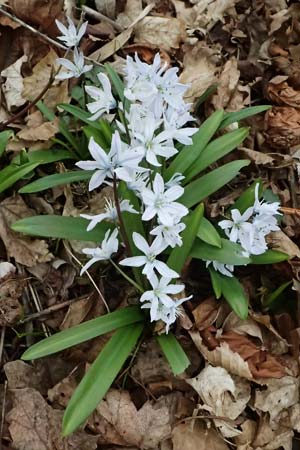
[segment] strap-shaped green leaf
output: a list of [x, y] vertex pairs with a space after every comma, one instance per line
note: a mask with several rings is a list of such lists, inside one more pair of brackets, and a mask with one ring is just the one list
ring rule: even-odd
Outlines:
[[5, 131], [0, 132], [0, 156], [3, 154], [6, 148], [8, 141], [11, 136], [13, 136], [13, 131], [9, 130], [5, 130]]
[[99, 355], [91, 366], [75, 391], [66, 409], [63, 420], [63, 435], [66, 436], [75, 431], [87, 418], [103, 398], [113, 382], [126, 360], [135, 346], [143, 330], [144, 324], [137, 324], [118, 329], [112, 337], [104, 347]]
[[196, 180], [192, 182], [185, 187], [185, 191], [183, 195], [179, 201], [189, 208], [193, 206], [203, 200], [207, 197], [212, 194], [231, 181], [239, 172], [242, 168], [250, 164], [250, 161], [246, 160], [238, 160], [226, 164], [219, 168], [209, 172]]
[[107, 230], [113, 226], [105, 222], [98, 224], [92, 231], [86, 231], [88, 220], [78, 217], [73, 217], [50, 215], [43, 215], [41, 216], [35, 216], [22, 219], [14, 223], [11, 227], [14, 231], [34, 236], [58, 238], [71, 240], [90, 241], [101, 243]]
[[166, 358], [169, 363], [174, 375], [177, 375], [181, 373], [190, 365], [190, 361], [183, 349], [173, 334], [173, 333], [169, 332], [168, 334], [162, 334], [164, 335], [155, 336]]
[[251, 116], [258, 114], [267, 110], [271, 108], [273, 106], [269, 105], [260, 105], [262, 106], [248, 107], [236, 112], [231, 112], [225, 113], [224, 118], [220, 126], [220, 130], [221, 129], [235, 122], [238, 122]]
[[105, 64], [104, 66], [107, 73], [119, 97], [122, 102], [124, 101], [124, 85], [122, 80], [115, 70], [114, 70], [112, 66], [108, 64]]
[[194, 243], [193, 247], [190, 253], [191, 257], [203, 260], [216, 261], [224, 264], [237, 265], [243, 265], [248, 264], [252, 261], [250, 258], [243, 256], [244, 249], [238, 244], [230, 241], [230, 240], [221, 238], [222, 247], [220, 248], [208, 244], [204, 242], [197, 238]]
[[220, 248], [222, 247], [221, 237], [216, 229], [211, 223], [211, 222], [204, 217], [202, 217], [197, 234], [197, 237], [201, 240], [213, 246]]
[[188, 169], [199, 157], [199, 156], [217, 130], [224, 116], [224, 110], [219, 110], [214, 113], [202, 124], [197, 132], [192, 136], [193, 143], [192, 145], [186, 146], [181, 150], [164, 173], [164, 179], [167, 180], [169, 179], [177, 172], [184, 174]]
[[91, 114], [77, 106], [63, 103], [57, 105], [65, 111], [69, 113], [73, 116], [79, 119], [83, 122], [99, 130], [101, 130], [101, 128], [98, 122], [99, 121], [90, 121]]
[[118, 328], [126, 326], [144, 320], [144, 316], [139, 306], [131, 306], [88, 321], [57, 333], [37, 343], [24, 352], [22, 356], [22, 360], [31, 360], [47, 356], [96, 337], [112, 331]]
[[264, 253], [260, 255], [251, 255], [251, 264], [261, 265], [266, 264], [273, 264], [288, 260], [289, 259], [289, 255], [285, 253], [275, 250], [269, 249]]
[[23, 187], [18, 191], [21, 193], [29, 193], [40, 192], [45, 190], [56, 186], [68, 184], [74, 182], [82, 181], [90, 179], [94, 172], [95, 171], [85, 171], [83, 170], [81, 171], [73, 171], [57, 174], [47, 176], [39, 179]]
[[201, 219], [202, 219], [204, 211], [204, 206], [205, 205], [201, 204], [191, 213], [186, 221], [186, 227], [181, 235], [183, 240], [182, 246], [178, 246], [174, 248], [171, 252], [167, 262], [168, 266], [177, 272], [180, 273], [189, 255], [192, 248], [198, 232]]
[[205, 169], [210, 165], [226, 155], [236, 148], [246, 137], [249, 133], [249, 128], [240, 128], [224, 135], [214, 140], [208, 144], [202, 152], [199, 157], [189, 169], [186, 173], [184, 183], [185, 184]]
[[[25, 153], [28, 162], [34, 163], [36, 162], [40, 164], [47, 164], [68, 159], [74, 159], [74, 158], [70, 151], [62, 149], [53, 149], [55, 148], [47, 150], [39, 150], [31, 152]], [[21, 158], [20, 154], [14, 158], [11, 162], [15, 164], [21, 165]]]
[[258, 183], [259, 185], [259, 196], [260, 198], [263, 192], [263, 189], [261, 180], [256, 180], [256, 181], [252, 183], [250, 187], [243, 192], [242, 194], [228, 210], [237, 209], [242, 213], [244, 213], [248, 208], [253, 206], [254, 205], [255, 197], [255, 188]]
[[6, 189], [10, 187], [19, 180], [23, 178], [26, 175], [34, 170], [40, 163], [34, 163], [30, 162], [24, 164], [20, 166], [16, 166], [15, 164], [12, 164], [0, 171], [0, 192], [2, 192]]

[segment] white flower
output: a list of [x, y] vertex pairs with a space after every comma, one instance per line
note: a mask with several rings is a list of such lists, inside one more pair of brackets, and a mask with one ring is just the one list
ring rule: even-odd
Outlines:
[[168, 333], [170, 325], [175, 322], [177, 316], [180, 315], [180, 305], [193, 297], [191, 296], [177, 300], [172, 299], [169, 295], [175, 295], [183, 291], [184, 285], [169, 284], [172, 279], [163, 277], [159, 280], [155, 275], [150, 281], [153, 289], [148, 291], [144, 292], [140, 299], [141, 302], [147, 302], [141, 307], [143, 308], [150, 309], [150, 315], [151, 321], [163, 320], [166, 324], [166, 332]]
[[206, 267], [207, 267], [211, 264], [212, 264], [214, 269], [224, 275], [229, 277], [233, 277], [233, 275], [232, 273], [234, 269], [234, 265], [224, 264], [217, 261], [206, 261]]
[[96, 262], [103, 260], [111, 259], [110, 258], [112, 254], [117, 252], [119, 243], [117, 238], [118, 234], [118, 230], [116, 228], [111, 234], [111, 230], [107, 231], [103, 240], [100, 247], [92, 248], [83, 248], [82, 252], [93, 257], [82, 267], [80, 274], [81, 275], [92, 265]]
[[153, 182], [153, 190], [146, 188], [142, 190], [141, 195], [143, 201], [146, 207], [141, 219], [147, 221], [157, 215], [162, 225], [170, 226], [173, 225], [174, 221], [179, 219], [188, 214], [188, 209], [183, 205], [174, 201], [183, 195], [184, 189], [179, 186], [174, 186], [166, 190], [165, 189], [164, 181], [161, 175], [157, 173]]
[[135, 146], [137, 147], [138, 151], [142, 152], [145, 156], [146, 160], [151, 164], [155, 166], [162, 166], [157, 159], [157, 156], [162, 156], [168, 158], [172, 156], [179, 151], [173, 146], [171, 139], [170, 141], [171, 135], [168, 131], [163, 131], [156, 135], [154, 134], [159, 126], [159, 124], [152, 114], [148, 113], [150, 114], [144, 119], [142, 126], [142, 131], [135, 131], [134, 136], [134, 142], [136, 142]]
[[149, 181], [149, 172], [146, 168], [144, 172], [128, 171], [131, 178], [131, 180], [127, 182], [127, 188], [130, 190], [134, 191], [138, 197], [140, 197], [140, 193], [146, 186]]
[[[80, 216], [88, 220], [90, 220], [90, 224], [88, 225], [87, 230], [88, 231], [92, 230], [96, 225], [104, 220], [115, 222], [118, 220], [117, 207], [116, 209], [115, 203], [108, 199], [106, 199], [105, 213], [99, 213], [101, 214], [95, 215], [81, 214]], [[121, 212], [128, 212], [138, 214], [138, 211], [135, 210], [128, 200], [122, 200], [120, 203], [120, 208]]]
[[183, 181], [185, 178], [182, 174], [177, 172], [165, 183], [165, 187], [168, 188], [170, 188], [174, 186], [180, 185], [181, 181]]
[[150, 233], [152, 235], [161, 236], [163, 240], [163, 241], [167, 246], [171, 246], [173, 248], [177, 246], [182, 246], [182, 239], [180, 235], [180, 234], [186, 227], [184, 223], [175, 223], [174, 225], [168, 226], [161, 224], [154, 228]]
[[96, 101], [87, 103], [87, 108], [93, 115], [88, 120], [95, 120], [101, 117], [105, 112], [107, 113], [116, 106], [116, 102], [112, 94], [110, 82], [107, 76], [100, 72], [97, 76], [102, 86], [102, 89], [97, 87], [91, 86], [86, 86], [85, 89], [88, 94]]
[[178, 110], [170, 106], [165, 110], [164, 115], [164, 126], [167, 131], [171, 134], [172, 138], [185, 145], [191, 145], [193, 142], [191, 136], [197, 132], [199, 128], [191, 127], [183, 127], [186, 122], [195, 120], [188, 111], [190, 106], [189, 104]]
[[277, 231], [281, 228], [278, 226], [276, 217], [273, 216], [268, 214], [260, 214], [256, 216], [255, 216], [253, 220], [253, 224], [256, 230], [264, 235], [266, 235], [273, 231]]
[[235, 209], [231, 210], [232, 220], [224, 220], [219, 222], [219, 226], [224, 229], [226, 234], [232, 242], [236, 242], [240, 241], [242, 242], [247, 236], [249, 233], [252, 237], [254, 233], [254, 228], [252, 224], [248, 222], [253, 213], [253, 207], [249, 207], [242, 215], [239, 210]]
[[57, 58], [57, 62], [62, 66], [68, 71], [60, 72], [54, 77], [59, 80], [63, 80], [71, 78], [79, 78], [83, 74], [91, 70], [93, 66], [91, 65], [84, 65], [84, 56], [82, 52], [78, 52], [77, 48], [75, 46], [74, 53], [74, 62], [64, 58]]
[[150, 247], [147, 242], [139, 233], [133, 232], [133, 240], [136, 248], [140, 250], [144, 255], [126, 258], [119, 263], [122, 265], [133, 267], [139, 267], [144, 266], [142, 273], [147, 276], [147, 277], [150, 282], [155, 274], [154, 270], [157, 270], [163, 277], [170, 278], [178, 278], [179, 276], [175, 271], [171, 269], [163, 262], [156, 259], [157, 256], [165, 250], [166, 246], [162, 241], [160, 236], [156, 237]]
[[78, 31], [77, 31], [75, 26], [73, 22], [70, 17], [67, 17], [67, 19], [69, 26], [68, 28], [62, 23], [56, 19], [55, 21], [58, 28], [62, 34], [62, 36], [59, 36], [58, 39], [65, 43], [66, 47], [76, 47], [79, 43], [84, 34], [85, 34], [88, 23], [89, 22], [84, 22], [80, 27]]
[[130, 181], [131, 179], [130, 171], [142, 169], [138, 165], [142, 158], [142, 155], [132, 149], [125, 143], [121, 141], [119, 133], [116, 131], [112, 137], [111, 148], [109, 153], [106, 153], [95, 141], [93, 137], [89, 140], [89, 150], [95, 161], [80, 161], [75, 164], [80, 168], [86, 170], [95, 170], [95, 173], [93, 174], [89, 183], [89, 189], [90, 191], [98, 187], [108, 178], [113, 179], [115, 174], [121, 179], [125, 181]]
[[281, 215], [281, 214], [278, 210], [280, 206], [280, 202], [271, 202], [273, 203], [268, 202], [264, 202], [264, 200], [260, 201], [259, 198], [259, 183], [257, 183], [255, 187], [255, 200], [253, 208], [255, 214], [264, 215], [264, 216], [269, 215]]

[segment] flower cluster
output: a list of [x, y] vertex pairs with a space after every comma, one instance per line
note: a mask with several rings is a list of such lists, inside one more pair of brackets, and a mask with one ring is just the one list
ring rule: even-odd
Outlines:
[[56, 24], [59, 30], [63, 34], [57, 38], [62, 41], [68, 48], [69, 50], [73, 48], [73, 62], [68, 59], [64, 58], [58, 58], [57, 62], [66, 70], [58, 73], [55, 78], [59, 80], [63, 80], [71, 78], [79, 78], [83, 74], [91, 70], [93, 65], [85, 65], [84, 60], [84, 56], [82, 52], [78, 48], [81, 39], [85, 33], [87, 28], [88, 22], [84, 22], [77, 30], [72, 20], [67, 16], [68, 27], [56, 19]]
[[126, 84], [124, 93], [125, 97], [123, 104], [118, 104], [113, 95], [109, 79], [104, 73], [97, 74], [101, 87], [87, 86], [86, 91], [93, 101], [86, 105], [92, 115], [89, 120], [96, 120], [117, 107], [120, 120], [116, 120], [117, 128], [113, 134], [110, 148], [107, 152], [92, 137], [89, 142], [89, 150], [93, 160], [81, 161], [76, 164], [81, 169], [94, 171], [88, 186], [90, 191], [105, 183], [116, 187], [120, 181], [125, 181], [128, 189], [133, 191], [139, 202], [139, 211], [129, 201], [115, 198], [115, 202], [108, 202], [104, 212], [96, 215], [81, 215], [90, 221], [87, 229], [90, 230], [103, 220], [113, 222], [116, 227], [112, 234], [107, 233], [101, 247], [83, 250], [92, 258], [84, 267], [82, 272], [98, 260], [109, 259], [119, 246], [118, 237], [125, 244], [119, 213], [125, 212], [140, 215], [145, 224], [149, 239], [137, 232], [133, 232], [132, 239], [136, 249], [135, 256], [128, 255], [120, 262], [120, 266], [139, 267], [151, 288], [143, 293], [140, 299], [144, 308], [149, 308], [151, 321], [160, 320], [165, 321], [167, 331], [180, 311], [180, 305], [191, 297], [175, 299], [171, 296], [184, 292], [184, 284], [172, 284], [172, 280], [179, 278], [179, 274], [163, 261], [162, 254], [169, 247], [182, 246], [181, 232], [186, 228], [182, 220], [190, 211], [179, 201], [184, 192], [181, 182], [185, 178], [177, 172], [170, 180], [163, 180], [162, 169], [166, 161], [178, 152], [177, 143], [188, 145], [192, 143], [191, 137], [198, 129], [184, 126], [193, 119], [189, 112], [190, 105], [184, 104], [183, 95], [187, 87], [179, 82], [176, 68], [168, 68], [162, 63], [158, 53], [151, 65], [143, 63], [137, 56], [127, 58], [125, 73]]

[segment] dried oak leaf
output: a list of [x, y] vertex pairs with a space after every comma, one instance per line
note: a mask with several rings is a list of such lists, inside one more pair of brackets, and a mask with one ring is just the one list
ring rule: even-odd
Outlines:
[[29, 115], [26, 119], [26, 126], [22, 130], [17, 133], [17, 138], [24, 139], [30, 141], [47, 141], [56, 135], [59, 129], [59, 121], [56, 117], [54, 121], [48, 121], [44, 122], [43, 117], [40, 111], [36, 111]]
[[23, 63], [27, 61], [27, 56], [23, 55], [14, 63], [2, 71], [1, 74], [2, 77], [6, 78], [6, 80], [2, 85], [2, 90], [5, 97], [6, 102], [8, 110], [10, 110], [14, 107], [18, 107], [23, 106], [27, 99], [23, 95], [24, 80], [22, 75], [21, 70]]
[[11, 277], [9, 273], [7, 276], [1, 279], [0, 284], [0, 326], [12, 326], [21, 318], [22, 314], [22, 307], [19, 300], [22, 295], [25, 284], [24, 280], [14, 276]]
[[270, 99], [276, 104], [280, 106], [285, 105], [291, 106], [296, 108], [300, 108], [300, 91], [295, 89], [289, 85], [287, 81], [288, 77], [286, 76], [277, 76], [269, 81], [267, 88], [267, 94]]
[[253, 448], [256, 450], [277, 450], [282, 448], [285, 450], [292, 450], [292, 439], [294, 434], [292, 430], [287, 428], [283, 426], [272, 426], [270, 422], [270, 418], [268, 414], [265, 414], [261, 416], [255, 438], [252, 443]]
[[4, 199], [0, 204], [0, 237], [5, 245], [8, 256], [15, 259], [15, 261], [26, 266], [30, 267], [40, 262], [45, 262], [50, 261], [54, 256], [49, 252], [47, 243], [44, 240], [34, 239], [24, 236], [11, 230], [10, 226], [19, 219], [34, 215], [34, 211], [27, 207], [27, 206], [19, 195]]
[[300, 110], [292, 107], [274, 107], [265, 113], [264, 133], [266, 140], [272, 147], [280, 149], [286, 149], [299, 144], [300, 142]]
[[78, 431], [67, 438], [62, 438], [61, 433], [61, 426], [63, 411], [52, 409], [46, 402], [38, 391], [29, 388], [19, 389], [11, 391], [13, 395], [13, 408], [8, 414], [6, 419], [9, 425], [9, 431], [11, 435], [13, 443], [13, 447], [18, 450], [72, 450], [76, 449], [85, 450], [95, 450], [97, 447], [97, 437], [86, 433], [82, 431]]
[[195, 322], [197, 329], [201, 331], [209, 327], [216, 321], [219, 311], [220, 307], [220, 303], [216, 301], [215, 297], [209, 297], [200, 303], [192, 312]]
[[268, 235], [267, 240], [268, 244], [274, 249], [282, 252], [287, 254], [290, 258], [294, 258], [295, 257], [300, 258], [300, 250], [298, 246], [282, 231], [281, 230], [279, 231], [273, 232]]
[[[236, 376], [231, 376], [223, 367], [214, 367], [209, 365], [201, 371], [199, 375], [191, 379], [186, 380], [197, 392], [201, 398], [204, 404], [204, 408], [208, 410], [213, 415], [233, 420], [237, 419], [246, 407], [251, 395], [250, 382]], [[216, 419], [214, 419], [215, 424], [220, 430], [224, 437], [234, 437], [241, 432], [228, 422]]]
[[64, 4], [64, 0], [22, 0], [21, 2], [18, 0], [9, 0], [9, 5], [12, 9], [15, 15], [27, 22], [42, 26], [45, 29], [49, 27], [53, 23], [55, 19], [61, 12], [63, 8]]
[[5, 374], [8, 381], [8, 389], [15, 389], [32, 388], [37, 390], [43, 394], [47, 394], [47, 385], [49, 385], [49, 377], [46, 370], [45, 366], [39, 363], [40, 362], [35, 362], [34, 365], [30, 365], [20, 360], [14, 360], [16, 361], [11, 361], [5, 364], [4, 367]]
[[198, 422], [191, 421], [183, 424], [176, 425], [172, 431], [172, 436], [173, 450], [229, 450], [229, 448], [223, 440], [216, 431], [212, 428], [206, 429], [205, 425]]
[[184, 23], [178, 19], [170, 17], [162, 17], [150, 16], [145, 18], [135, 26], [135, 42], [140, 43], [148, 43], [164, 49], [167, 51], [173, 49], [179, 48], [181, 43], [186, 39], [186, 32]]
[[156, 449], [160, 443], [170, 435], [171, 431], [171, 424], [173, 420], [170, 409], [167, 405], [158, 401], [155, 403], [148, 401], [138, 410], [132, 401], [128, 392], [119, 390], [111, 389], [107, 394], [105, 398], [98, 406], [96, 412], [96, 421], [94, 416], [93, 422], [96, 422], [97, 432], [101, 434], [101, 443], [109, 443], [117, 445], [132, 445], [144, 449]]

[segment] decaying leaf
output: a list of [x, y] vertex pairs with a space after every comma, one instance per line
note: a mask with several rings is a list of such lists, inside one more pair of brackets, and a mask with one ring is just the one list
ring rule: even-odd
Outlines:
[[26, 120], [26, 126], [22, 130], [17, 133], [18, 138], [27, 140], [28, 141], [47, 141], [51, 139], [58, 132], [59, 126], [59, 121], [57, 117], [54, 121], [48, 121], [44, 122], [42, 115], [39, 110], [29, 115]]
[[[201, 398], [204, 404], [204, 408], [208, 410], [211, 414], [215, 416], [233, 420], [237, 419], [244, 410], [250, 398], [251, 394], [250, 383], [236, 376], [231, 376], [223, 367], [214, 367], [209, 365], [201, 371], [199, 375], [191, 379], [186, 380], [197, 392]], [[216, 419], [214, 422], [224, 436], [229, 438], [237, 435], [241, 432], [225, 420]]]
[[12, 263], [6, 262], [1, 262], [0, 265], [0, 282], [4, 277], [11, 276], [16, 272], [16, 268]]
[[258, 151], [253, 150], [245, 147], [242, 147], [238, 150], [257, 165], [272, 165], [274, 158], [268, 154]]
[[190, 421], [183, 424], [176, 425], [172, 431], [172, 436], [173, 450], [228, 450], [229, 448], [224, 441], [213, 428], [206, 429], [204, 425], [198, 422]]
[[179, 48], [181, 42], [185, 41], [186, 33], [184, 23], [176, 18], [151, 16], [143, 19], [135, 28], [135, 42], [140, 43], [145, 42], [154, 45], [159, 48], [162, 48], [168, 51], [169, 50]]
[[271, 79], [267, 87], [267, 93], [269, 98], [276, 104], [280, 106], [285, 106], [283, 105], [291, 106], [296, 108], [300, 108], [300, 91], [295, 89], [287, 83], [288, 76], [277, 76]]
[[267, 141], [272, 147], [285, 149], [300, 143], [300, 110], [292, 107], [285, 107], [274, 107], [268, 111], [265, 116], [265, 134]]
[[6, 248], [8, 256], [14, 258], [16, 262], [30, 267], [33, 266], [39, 262], [45, 262], [50, 261], [54, 256], [49, 252], [47, 243], [43, 240], [29, 238], [29, 237], [13, 232], [10, 227], [13, 223], [22, 218], [34, 215], [34, 211], [29, 209], [20, 196], [5, 198], [0, 204], [0, 236]]
[[300, 250], [298, 246], [282, 231], [281, 230], [279, 231], [273, 232], [269, 235], [267, 239], [269, 244], [273, 249], [286, 253], [290, 258], [294, 258], [295, 257], [300, 258]]
[[32, 23], [40, 25], [44, 28], [46, 28], [53, 23], [55, 19], [61, 12], [64, 4], [64, 0], [51, 0], [50, 2], [43, 0], [22, 0], [22, 2], [15, 0], [9, 0], [9, 4], [15, 14], [26, 22]]
[[5, 364], [4, 367], [5, 374], [8, 381], [8, 389], [17, 389], [30, 388], [38, 390], [42, 394], [47, 394], [48, 377], [49, 379], [45, 366], [36, 361], [33, 366], [20, 360], [15, 360], [17, 361], [12, 361]]
[[7, 79], [2, 85], [3, 94], [4, 94], [8, 109], [11, 110], [12, 107], [18, 107], [22, 106], [26, 102], [26, 98], [23, 94], [24, 80], [21, 73], [21, 69], [23, 64], [28, 59], [26, 55], [22, 55], [16, 62], [5, 69], [1, 73], [2, 78], [3, 77]]
[[21, 304], [20, 299], [22, 295], [26, 282], [20, 278], [13, 275], [12, 277], [9, 272], [6, 276], [1, 279], [0, 284], [0, 326], [12, 326], [21, 318], [22, 314], [22, 308]]
[[250, 336], [259, 338], [263, 343], [263, 339], [260, 327], [258, 325], [253, 319], [249, 318], [245, 320], [240, 319], [236, 314], [232, 311], [227, 317], [224, 322], [223, 327], [224, 332], [230, 331], [235, 332], [239, 334], [246, 335], [250, 335]]

